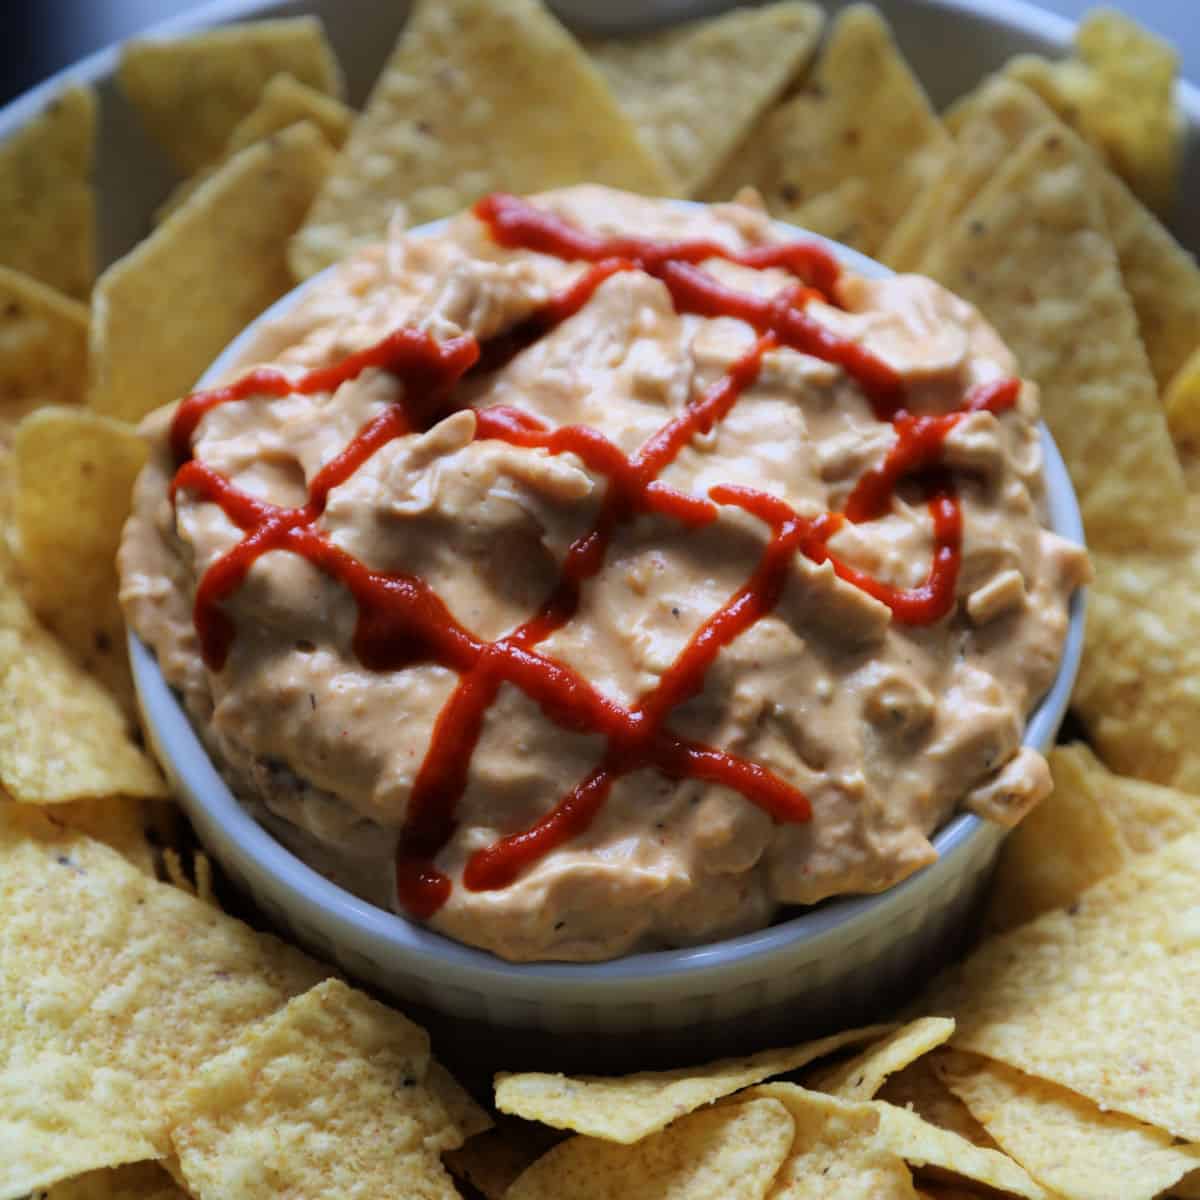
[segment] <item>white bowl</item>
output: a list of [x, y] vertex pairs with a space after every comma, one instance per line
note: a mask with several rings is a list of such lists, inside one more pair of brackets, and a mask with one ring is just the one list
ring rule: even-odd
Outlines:
[[[499, 1037], [514, 1061], [612, 1067], [617, 1054], [644, 1064], [651, 1053], [665, 1060], [726, 1053], [825, 1030], [867, 1017], [906, 991], [959, 941], [1004, 835], [1002, 829], [968, 813], [956, 816], [932, 839], [940, 858], [919, 873], [879, 895], [832, 900], [755, 933], [695, 948], [642, 953], [607, 962], [514, 964], [447, 938], [403, 917], [380, 910], [331, 883], [284, 848], [242, 808], [216, 769], [149, 651], [131, 632], [130, 653], [142, 711], [152, 744], [202, 841], [260, 908], [300, 943], [400, 1001], [471, 1023], [485, 1040]], [[1082, 645], [1083, 596], [1072, 598], [1068, 635], [1055, 683], [1028, 720], [1025, 743], [1044, 751], [1053, 743], [1074, 682]], [[1061, 535], [1082, 544], [1083, 532], [1071, 484], [1053, 441], [1042, 427], [1050, 524]], [[320, 275], [280, 300], [227, 347], [197, 384], [208, 387], [237, 363], [261, 322], [277, 319], [319, 282]], [[875, 277], [892, 273], [859, 252], [783, 225], [785, 235], [822, 241], [852, 270]], [[427, 235], [445, 223], [440, 222], [412, 232]]]

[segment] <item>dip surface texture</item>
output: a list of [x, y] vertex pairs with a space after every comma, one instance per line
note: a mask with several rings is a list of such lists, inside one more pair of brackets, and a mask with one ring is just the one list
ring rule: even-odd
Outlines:
[[[598, 253], [589, 261], [502, 245], [498, 210], [482, 207], [429, 236], [396, 235], [328, 272], [285, 316], [258, 331], [222, 402], [162, 409], [145, 423], [156, 450], [140, 479], [120, 552], [123, 604], [241, 799], [294, 852], [352, 891], [510, 960], [597, 960], [656, 946], [706, 942], [767, 925], [780, 907], [887, 888], [933, 859], [929, 836], [960, 807], [1011, 824], [1050, 789], [1044, 760], [1020, 744], [1026, 715], [1057, 671], [1071, 592], [1088, 574], [1084, 553], [1045, 529], [1035, 390], [973, 308], [926, 279], [799, 278], [791, 269], [710, 258], [680, 265]], [[547, 211], [589, 237], [715, 242], [736, 258], [783, 237], [753, 206], [680, 207], [589, 186], [513, 203], [517, 218]], [[399, 329], [422, 351], [405, 368], [372, 354]], [[703, 316], [694, 284], [724, 301]], [[761, 322], [726, 317], [730, 296]], [[664, 429], [686, 433], [665, 449]]]

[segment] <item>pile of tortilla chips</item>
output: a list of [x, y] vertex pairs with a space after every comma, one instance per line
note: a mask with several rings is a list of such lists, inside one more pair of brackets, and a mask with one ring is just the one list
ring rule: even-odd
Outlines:
[[[852, 4], [829, 24], [814, 4], [785, 0], [634, 38], [578, 43], [537, 0], [419, 0], [361, 115], [343, 104], [341, 72], [317, 20], [264, 21], [124, 50], [117, 83], [181, 176], [144, 240], [95, 278], [95, 95], [71, 85], [0, 149], [0, 1200], [370, 1196], [601, 1200], [875, 1200], [993, 1196], [1109, 1200], [1200, 1197], [1200, 464], [1200, 270], [1159, 219], [1173, 203], [1181, 151], [1173, 50], [1126, 18], [1104, 9], [1088, 15], [1064, 61], [1021, 56], [938, 116], [875, 8]], [[1096, 567], [1082, 673], [1072, 704], [1090, 740], [1053, 751], [1054, 794], [1006, 841], [976, 949], [889, 1024], [699, 1067], [618, 1078], [498, 1075], [493, 1120], [433, 1058], [425, 1032], [292, 948], [227, 916], [138, 730], [113, 558], [145, 449], [134, 423], [184, 392], [245, 323], [301, 279], [402, 222], [454, 213], [488, 190], [534, 191], [587, 180], [663, 195], [723, 200], [750, 186], [774, 214], [941, 281], [978, 305], [1017, 353], [1073, 474]]]

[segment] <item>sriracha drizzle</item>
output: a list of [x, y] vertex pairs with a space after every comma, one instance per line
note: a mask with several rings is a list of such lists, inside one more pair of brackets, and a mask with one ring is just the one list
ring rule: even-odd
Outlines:
[[[488, 710], [504, 682], [522, 689], [561, 728], [603, 735], [608, 746], [596, 767], [534, 825], [476, 852], [466, 864], [462, 882], [472, 891], [505, 887], [545, 854], [586, 830], [619, 777], [649, 766], [672, 779], [699, 779], [725, 785], [782, 822], [808, 821], [812, 813], [804, 794], [756, 762], [678, 736], [666, 724], [673, 710], [702, 691], [709, 667], [723, 648], [776, 606], [797, 550], [884, 603], [903, 624], [932, 624], [952, 611], [961, 556], [962, 513], [953, 482], [940, 461], [945, 436], [971, 411], [1001, 412], [1017, 403], [1019, 380], [1007, 379], [973, 388], [958, 411], [917, 417], [905, 411], [902, 382], [893, 369], [859, 344], [834, 334], [804, 310], [813, 298], [832, 303], [840, 271], [835, 259], [817, 243], [793, 242], [735, 251], [710, 240], [669, 241], [592, 235], [516, 197], [494, 194], [473, 209], [498, 244], [592, 264], [572, 285], [506, 332], [482, 344], [469, 334], [443, 342], [406, 327], [340, 362], [293, 378], [278, 369], [258, 368], [229, 386], [195, 393], [181, 401], [169, 435], [178, 468], [169, 493], [173, 502], [181, 489], [218, 505], [246, 536], [206, 571], [197, 588], [194, 617], [204, 662], [214, 671], [222, 669], [237, 632], [224, 607], [260, 555], [277, 549], [299, 554], [350, 591], [358, 610], [352, 651], [367, 670], [388, 671], [433, 662], [458, 672], [460, 681], [436, 719], [428, 750], [414, 783], [395, 861], [397, 894], [406, 909], [420, 918], [431, 917], [450, 895], [451, 882], [433, 862], [457, 828], [456, 811]], [[595, 525], [568, 547], [556, 584], [532, 618], [492, 643], [457, 622], [430, 586], [416, 577], [372, 571], [316, 528], [329, 494], [392, 438], [427, 429], [456, 410], [454, 388], [467, 372], [496, 369], [582, 309], [603, 282], [618, 272], [637, 270], [661, 280], [680, 313], [736, 317], [756, 331], [756, 342], [714, 383], [628, 457], [599, 431], [585, 426], [550, 427], [533, 415], [507, 405], [478, 410], [475, 437], [577, 456], [608, 483]], [[715, 521], [720, 505], [740, 506], [770, 527], [771, 535], [750, 580], [700, 626], [652, 690], [627, 709], [535, 647], [575, 617], [585, 583], [599, 572], [616, 531], [640, 513], [654, 513], [693, 527]], [[757, 378], [765, 354], [782, 345], [839, 365], [861, 386], [879, 420], [891, 423], [898, 438], [883, 462], [862, 475], [842, 512], [804, 518], [773, 494], [724, 485], [699, 498], [658, 480], [692, 438], [717, 426]], [[332, 390], [371, 367], [389, 371], [403, 384], [401, 398], [369, 423], [312, 479], [304, 505], [285, 508], [251, 496], [192, 455], [192, 438], [203, 416], [219, 404]], [[826, 543], [845, 522], [870, 521], [888, 512], [898, 482], [918, 476], [933, 523], [934, 550], [927, 579], [914, 589], [897, 589], [834, 557]], [[730, 289], [700, 267], [717, 257], [756, 269], [783, 268], [798, 280], [766, 299]]]

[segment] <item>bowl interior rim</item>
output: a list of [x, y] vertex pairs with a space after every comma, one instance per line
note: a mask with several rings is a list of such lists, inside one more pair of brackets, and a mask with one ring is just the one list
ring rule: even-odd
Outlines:
[[[130, 629], [128, 639], [131, 663], [142, 711], [155, 744], [176, 772], [186, 798], [227, 834], [233, 850], [254, 861], [243, 866], [269, 874], [316, 923], [336, 923], [340, 936], [365, 935], [374, 945], [412, 960], [433, 959], [466, 979], [481, 976], [595, 986], [601, 975], [609, 985], [744, 970], [754, 961], [803, 945], [807, 955], [822, 938], [841, 939], [852, 926], [930, 895], [958, 861], [990, 828], [980, 817], [961, 811], [931, 837], [938, 860], [880, 893], [833, 898], [761, 930], [693, 947], [646, 951], [599, 962], [509, 962], [485, 950], [459, 942], [363, 900], [325, 878], [281, 844], [243, 808], [216, 769], [173, 692], [166, 685], [152, 652]], [[1052, 743], [1066, 710], [1082, 652], [1084, 595], [1081, 588], [1071, 597], [1067, 635], [1055, 680], [1027, 718], [1023, 743], [1045, 751]], [[1041, 424], [1050, 527], [1069, 540], [1084, 545], [1082, 521], [1066, 468], [1048, 430]], [[197, 390], [209, 385], [238, 358], [260, 326], [283, 315], [328, 273], [322, 272], [297, 286], [257, 317], [218, 356], [197, 383]], [[842, 263], [863, 275], [882, 278], [894, 272], [851, 248], [783, 222], [773, 223], [789, 236], [815, 240], [829, 248]], [[408, 235], [430, 236], [446, 226], [450, 217], [407, 231]], [[672, 201], [680, 207], [704, 208], [693, 201]]]

